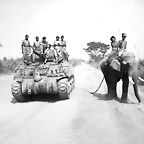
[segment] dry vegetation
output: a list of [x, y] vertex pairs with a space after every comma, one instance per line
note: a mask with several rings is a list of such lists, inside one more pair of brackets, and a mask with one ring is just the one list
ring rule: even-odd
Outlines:
[[[12, 59], [14, 58], [9, 59], [5, 57], [4, 56], [3, 60], [0, 60], [0, 74], [12, 74], [10, 73], [14, 72], [14, 70], [18, 65], [23, 63], [23, 58]], [[83, 61], [82, 59], [70, 59], [70, 63], [74, 66], [80, 65]]]

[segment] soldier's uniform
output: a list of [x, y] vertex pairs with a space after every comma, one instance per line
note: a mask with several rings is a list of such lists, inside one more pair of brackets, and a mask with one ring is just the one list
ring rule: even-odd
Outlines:
[[112, 51], [118, 52], [117, 41], [113, 41], [115, 42], [111, 42]]
[[43, 54], [48, 47], [49, 45], [49, 43], [45, 40], [43, 40], [47, 38], [45, 37], [43, 37], [43, 39], [40, 43], [40, 50], [42, 54]]
[[55, 51], [55, 56], [58, 57], [62, 56], [61, 55], [60, 40], [59, 42], [59, 40], [55, 40], [53, 44], [55, 49], [54, 53]]
[[118, 56], [118, 52], [117, 41], [113, 41], [111, 40], [116, 37], [113, 36], [109, 39], [113, 42], [111, 42], [111, 51], [109, 51], [107, 58], [108, 59], [110, 59], [112, 57]]
[[[117, 57], [118, 55], [118, 50], [116, 38], [113, 36], [110, 38], [111, 42], [111, 51], [108, 51], [107, 55], [105, 59], [106, 62], [105, 63], [107, 66], [107, 62], [111, 62], [112, 59]], [[115, 40], [113, 40], [114, 37]]]
[[23, 40], [21, 45], [22, 47], [22, 51], [24, 60], [29, 61], [30, 61], [30, 56], [29, 56], [31, 52], [30, 43], [30, 41], [28, 40]]
[[[112, 42], [111, 45], [113, 50], [112, 51], [109, 55], [106, 60], [108, 60], [111, 64], [110, 65], [115, 69], [119, 71], [120, 71], [120, 64], [117, 58], [120, 56], [121, 56], [122, 53], [126, 50], [127, 42], [126, 40], [125, 42], [126, 35], [124, 32], [122, 35], [122, 40], [119, 40], [119, 42], [117, 44], [116, 41]], [[107, 64], [107, 63], [108, 62], [104, 63]]]
[[[40, 47], [40, 41], [35, 41], [33, 45], [33, 46], [35, 49], [35, 51], [41, 54], [42, 52], [41, 48]], [[33, 61], [34, 63], [35, 61], [35, 59], [39, 57], [37, 55], [33, 53], [32, 55]]]
[[35, 41], [33, 45], [33, 46], [35, 49], [35, 51], [40, 51], [40, 41]]
[[[122, 52], [126, 51], [127, 47], [127, 41], [123, 40], [119, 40], [118, 44], [117, 45], [119, 48], [119, 52], [124, 53]], [[126, 37], [127, 35], [124, 33], [122, 33], [122, 37]]]
[[68, 60], [69, 55], [68, 54], [66, 50], [66, 41], [62, 40], [60, 41], [61, 51], [63, 52], [64, 58]]
[[44, 53], [46, 58], [44, 63], [45, 63], [49, 60], [56, 60], [55, 53], [54, 54], [54, 49], [50, 47], [52, 46], [50, 44], [49, 48], [46, 49]]

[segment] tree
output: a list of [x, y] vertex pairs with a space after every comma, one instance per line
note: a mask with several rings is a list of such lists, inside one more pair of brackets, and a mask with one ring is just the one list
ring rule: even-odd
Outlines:
[[97, 62], [99, 62], [104, 56], [104, 55], [107, 51], [109, 49], [109, 45], [104, 43], [98, 42], [89, 42], [91, 43], [87, 43], [87, 46], [89, 47], [82, 49], [91, 57], [89, 58], [93, 59]]
[[1, 60], [0, 62], [0, 72], [4, 71], [3, 70], [3, 66]]
[[8, 73], [13, 72], [17, 65], [22, 64], [23, 63], [23, 59], [21, 58], [14, 59], [12, 58], [9, 59], [5, 57], [4, 56], [3, 60], [0, 60], [0, 73]]
[[7, 61], [7, 58], [5, 57], [4, 56], [3, 61]]

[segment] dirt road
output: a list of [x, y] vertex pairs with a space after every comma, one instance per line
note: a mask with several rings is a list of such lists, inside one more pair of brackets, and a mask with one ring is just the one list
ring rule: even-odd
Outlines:
[[[84, 64], [75, 68], [76, 86], [71, 95], [69, 100], [53, 102], [47, 102], [37, 101], [26, 103], [14, 103], [14, 100], [12, 100], [11, 89], [11, 84], [13, 81], [12, 76], [6, 76], [0, 77], [0, 144], [144, 144], [144, 93], [140, 92], [141, 97], [143, 97], [142, 103], [140, 105], [138, 104], [131, 87], [129, 89], [129, 96], [130, 104], [123, 104], [113, 100], [107, 101], [104, 95], [107, 91], [105, 81], [102, 85], [97, 94], [94, 96], [90, 94], [84, 89], [88, 89], [90, 91], [94, 91], [98, 87], [100, 82], [102, 78], [102, 74], [100, 71], [90, 67]], [[118, 85], [118, 91], [120, 97], [121, 95], [121, 81]]]

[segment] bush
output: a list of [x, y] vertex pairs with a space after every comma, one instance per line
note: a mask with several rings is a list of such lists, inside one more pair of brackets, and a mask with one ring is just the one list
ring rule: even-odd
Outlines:
[[[7, 59], [5, 56], [2, 61], [1, 59], [0, 62], [0, 74], [9, 74], [13, 72], [14, 72], [15, 69], [18, 65], [23, 63], [23, 58], [19, 58], [15, 59], [11, 58], [12, 59]], [[70, 59], [70, 63], [74, 66], [80, 65], [83, 61], [82, 59]]]
[[69, 60], [70, 62], [74, 67], [81, 64], [81, 63], [85, 61], [81, 59], [77, 59], [73, 58]]
[[23, 59], [22, 58], [12, 59], [14, 58], [8, 59], [5, 57], [2, 59], [4, 60], [0, 60], [0, 74], [7, 74], [12, 73], [17, 66], [18, 65], [22, 63], [23, 63]]

